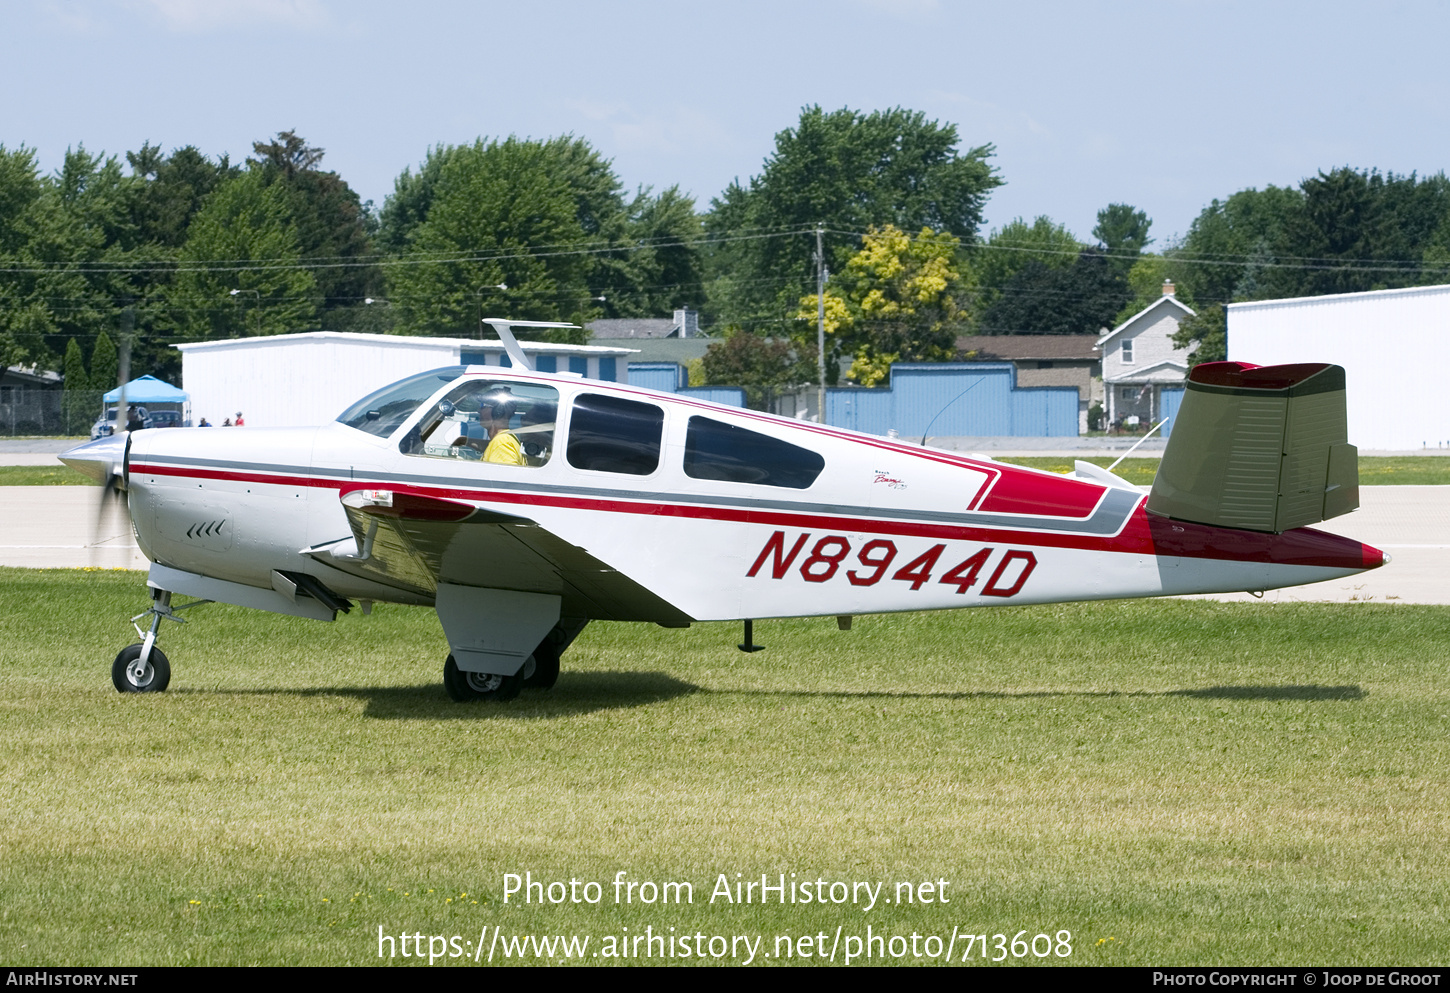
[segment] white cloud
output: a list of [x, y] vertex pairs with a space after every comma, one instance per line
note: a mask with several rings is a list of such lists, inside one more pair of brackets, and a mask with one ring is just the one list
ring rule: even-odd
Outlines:
[[126, 5], [134, 9], [148, 10], [173, 31], [185, 33], [205, 33], [225, 29], [266, 25], [311, 29], [320, 27], [331, 21], [322, 0], [130, 0]]
[[695, 109], [677, 106], [662, 113], [653, 111], [642, 113], [627, 104], [590, 101], [572, 101], [568, 104], [586, 119], [610, 131], [611, 141], [605, 146], [617, 152], [677, 154], [689, 152], [717, 151], [730, 148], [733, 137], [717, 119]]

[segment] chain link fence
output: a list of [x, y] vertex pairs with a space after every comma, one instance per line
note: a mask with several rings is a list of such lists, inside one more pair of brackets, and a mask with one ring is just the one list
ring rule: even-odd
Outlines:
[[0, 386], [0, 436], [61, 436], [66, 437], [89, 436], [92, 424], [101, 416], [103, 390], [62, 390], [29, 389]]

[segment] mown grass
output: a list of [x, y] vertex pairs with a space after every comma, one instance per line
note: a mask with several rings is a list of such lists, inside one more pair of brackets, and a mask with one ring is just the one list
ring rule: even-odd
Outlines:
[[[849, 633], [827, 620], [760, 622], [755, 635], [767, 652], [740, 654], [735, 624], [669, 631], [641, 625], [593, 624], [567, 656], [559, 685], [503, 705], [454, 705], [439, 685], [445, 642], [430, 611], [388, 606], [329, 625], [211, 605], [163, 635], [175, 674], [166, 695], [119, 696], [107, 671], [145, 597], [140, 573], [0, 570], [0, 936], [0, 959], [9, 964], [376, 964], [379, 930], [476, 938], [484, 925], [521, 933], [593, 935], [657, 932], [766, 935], [765, 952], [778, 934], [926, 935], [1072, 932], [1072, 957], [1026, 961], [1079, 964], [1445, 964], [1450, 885], [1450, 690], [1450, 609], [1417, 606], [1132, 602], [859, 618]], [[810, 880], [949, 881], [949, 903], [844, 907], [709, 904], [715, 880], [791, 874]], [[537, 879], [604, 883], [601, 905], [504, 905], [503, 874], [528, 871]], [[621, 870], [634, 880], [692, 882], [696, 902], [678, 906], [615, 905], [611, 882]]]
[[[1358, 459], [1360, 485], [1450, 485], [1450, 458], [1431, 456], [1394, 456], [1390, 457], [1362, 457]], [[1112, 471], [1136, 485], [1151, 485], [1160, 463], [1160, 458], [1127, 458]], [[1013, 457], [1001, 457], [999, 461], [1062, 473], [1072, 472], [1073, 459], [1057, 457]], [[1115, 457], [1092, 457], [1084, 460], [1106, 468], [1115, 461]]]
[[58, 462], [53, 466], [0, 466], [0, 485], [17, 486], [90, 485], [92, 481], [87, 477], [65, 465]]

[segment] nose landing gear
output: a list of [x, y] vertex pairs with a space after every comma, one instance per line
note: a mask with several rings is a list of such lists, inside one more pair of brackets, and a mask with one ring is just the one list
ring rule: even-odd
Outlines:
[[[185, 618], [177, 616], [182, 610], [213, 601], [199, 600], [176, 607], [171, 607], [171, 592], [152, 588], [153, 603], [148, 609], [130, 619], [142, 642], [123, 649], [115, 658], [112, 668], [112, 681], [118, 692], [129, 693], [162, 692], [168, 687], [171, 673], [168, 659], [155, 644], [162, 619], [185, 624]], [[137, 622], [149, 615], [152, 619], [149, 630], [143, 631]]]

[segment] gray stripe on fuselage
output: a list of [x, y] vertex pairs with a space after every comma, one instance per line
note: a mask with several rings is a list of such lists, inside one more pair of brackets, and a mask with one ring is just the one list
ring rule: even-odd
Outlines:
[[1105, 488], [1104, 495], [1090, 517], [1079, 519], [984, 513], [975, 511], [947, 512], [897, 510], [752, 498], [747, 506], [738, 499], [694, 494], [680, 495], [539, 483], [462, 480], [457, 477], [378, 472], [367, 472], [359, 480], [350, 469], [222, 461], [176, 456], [147, 457], [146, 462], [232, 471], [272, 472], [356, 482], [376, 481], [479, 490], [484, 489], [531, 494], [657, 502], [668, 495], [675, 504], [727, 507], [740, 510], [765, 509], [798, 513], [821, 514], [899, 521], [920, 521], [976, 528], [1017, 529], [1109, 537], [1119, 533], [1145, 494], [1113, 487]]

